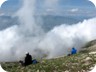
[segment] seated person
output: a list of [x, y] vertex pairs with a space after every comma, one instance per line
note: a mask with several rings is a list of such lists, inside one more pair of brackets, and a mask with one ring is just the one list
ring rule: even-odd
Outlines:
[[71, 55], [78, 53], [77, 52], [77, 50], [73, 47], [71, 51]]
[[26, 56], [24, 62], [22, 61], [18, 61], [24, 66], [26, 66], [32, 64], [32, 56], [28, 53], [26, 53]]

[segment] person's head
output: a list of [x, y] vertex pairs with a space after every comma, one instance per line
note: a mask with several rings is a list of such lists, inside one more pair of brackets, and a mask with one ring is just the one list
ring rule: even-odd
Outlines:
[[26, 52], [26, 55], [29, 55], [29, 52]]
[[74, 47], [71, 49], [76, 49]]

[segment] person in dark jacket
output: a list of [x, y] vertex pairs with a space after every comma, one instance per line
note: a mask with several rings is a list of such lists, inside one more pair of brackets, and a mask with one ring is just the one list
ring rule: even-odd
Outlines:
[[32, 64], [32, 57], [27, 51], [26, 56], [24, 62], [22, 61], [18, 61], [20, 62], [22, 66], [26, 66]]
[[71, 51], [71, 55], [78, 53], [77, 52], [76, 48], [73, 47]]
[[27, 53], [25, 58], [25, 62], [24, 65], [26, 66], [32, 64], [32, 56], [28, 53]]

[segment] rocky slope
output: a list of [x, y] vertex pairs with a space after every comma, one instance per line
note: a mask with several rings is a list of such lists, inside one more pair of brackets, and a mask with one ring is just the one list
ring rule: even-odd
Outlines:
[[2, 67], [6, 70], [10, 72], [90, 72], [88, 71], [92, 70], [96, 63], [96, 40], [92, 41], [91, 41], [86, 44], [79, 53], [78, 53], [74, 55], [61, 57], [59, 58], [49, 59], [45, 59], [39, 60], [39, 63], [37, 64], [33, 64], [26, 67], [21, 66], [18, 62], [4, 63], [2, 63]]

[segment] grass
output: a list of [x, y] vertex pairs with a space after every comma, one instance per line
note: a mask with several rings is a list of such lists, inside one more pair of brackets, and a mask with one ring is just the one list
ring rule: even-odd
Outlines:
[[[44, 59], [41, 61], [39, 62], [41, 63], [36, 64], [32, 64], [26, 67], [21, 66], [18, 62], [8, 63], [2, 63], [2, 67], [6, 70], [10, 72], [68, 72], [66, 71], [71, 72], [85, 72], [89, 71], [92, 66], [94, 66], [94, 65], [96, 62], [96, 55], [90, 55], [87, 53], [79, 53], [71, 56], [67, 56], [58, 58], [50, 59]], [[88, 58], [86, 57], [90, 57], [92, 59], [88, 61], [84, 61], [84, 59]]]

